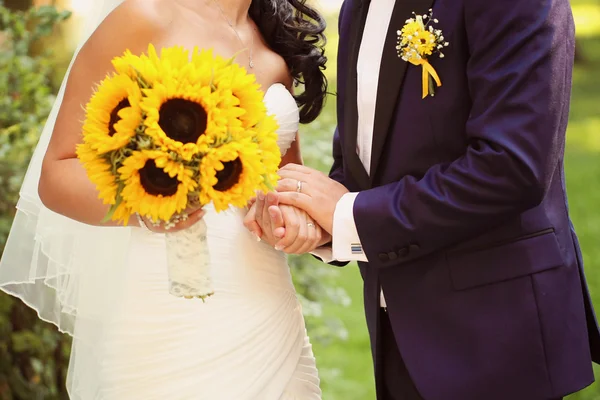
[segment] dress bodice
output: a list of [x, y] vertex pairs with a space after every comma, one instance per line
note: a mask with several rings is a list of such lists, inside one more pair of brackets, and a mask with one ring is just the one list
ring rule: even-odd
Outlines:
[[264, 101], [269, 115], [273, 115], [276, 119], [279, 125], [277, 142], [281, 150], [282, 155], [284, 155], [296, 138], [296, 134], [299, 126], [299, 110], [295, 100], [292, 95], [283, 84], [277, 83], [270, 86], [266, 92], [264, 97]]

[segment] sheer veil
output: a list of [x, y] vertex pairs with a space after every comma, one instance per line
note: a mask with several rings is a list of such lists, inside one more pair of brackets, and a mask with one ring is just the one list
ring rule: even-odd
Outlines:
[[[118, 291], [128, 254], [130, 228], [108, 228], [88, 226], [52, 212], [43, 206], [37, 192], [43, 158], [56, 121], [57, 114], [63, 99], [67, 78], [65, 77], [34, 154], [21, 189], [16, 216], [0, 264], [0, 289], [23, 300], [27, 305], [36, 310], [40, 318], [54, 324], [63, 332], [68, 333], [81, 343], [93, 345], [102, 339], [102, 322], [112, 317], [118, 308], [118, 296], [105, 295]], [[83, 38], [77, 48], [73, 61], [83, 45], [108, 14], [124, 0], [94, 0], [89, 14], [86, 18]], [[84, 387], [84, 382], [70, 382], [71, 392], [75, 386]]]

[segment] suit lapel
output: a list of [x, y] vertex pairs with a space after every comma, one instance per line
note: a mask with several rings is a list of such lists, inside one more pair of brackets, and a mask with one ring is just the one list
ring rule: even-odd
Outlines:
[[[413, 17], [412, 13], [427, 14], [428, 9], [432, 7], [434, 0], [397, 0], [391, 19], [382, 57], [377, 94], [373, 139], [370, 174], [370, 185], [372, 185], [380, 160], [393, 117], [396, 110], [401, 88], [409, 63], [402, 60], [397, 54], [397, 31], [403, 27], [407, 19]], [[420, 95], [415, 95], [415, 101], [421, 101]]]
[[356, 181], [361, 191], [369, 188], [369, 177], [357, 153], [357, 127], [358, 121], [357, 98], [357, 63], [359, 50], [369, 5], [369, 0], [355, 0], [352, 10], [349, 10], [353, 16], [349, 31], [349, 49], [347, 67], [349, 69], [345, 83], [346, 87], [346, 94], [344, 99], [338, 99], [338, 101], [343, 101], [345, 113], [344, 153], [347, 166], [351, 175]]

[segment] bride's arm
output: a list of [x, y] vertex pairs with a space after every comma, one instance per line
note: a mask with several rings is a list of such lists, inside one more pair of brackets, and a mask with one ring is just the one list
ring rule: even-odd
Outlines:
[[282, 158], [280, 165], [280, 168], [288, 164], [298, 164], [303, 165], [303, 161], [301, 152], [300, 147], [300, 139], [297, 133], [295, 140]]
[[[88, 178], [84, 169], [76, 156], [76, 147], [82, 140], [82, 127], [85, 116], [84, 108], [93, 93], [93, 88], [112, 70], [111, 61], [113, 57], [120, 55], [128, 48], [135, 54], [146, 50], [149, 43], [157, 43], [166, 27], [165, 11], [156, 9], [160, 6], [151, 1], [132, 0], [127, 1], [108, 16], [82, 48], [74, 63], [68, 78], [64, 97], [43, 163], [39, 186], [39, 195], [45, 206], [53, 211], [81, 222], [93, 225], [101, 225], [108, 208], [98, 197], [98, 192]], [[136, 224], [135, 218], [131, 224]]]

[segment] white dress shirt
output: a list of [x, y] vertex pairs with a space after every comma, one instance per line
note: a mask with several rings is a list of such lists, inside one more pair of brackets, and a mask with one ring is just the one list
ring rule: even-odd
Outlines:
[[[357, 69], [357, 106], [358, 110], [357, 151], [359, 157], [367, 172], [370, 173], [372, 146], [378, 83], [382, 57], [391, 17], [395, 4], [395, 0], [371, 0], [367, 16], [358, 56]], [[332, 249], [321, 248], [313, 253], [327, 261], [368, 261], [362, 247], [356, 226], [353, 211], [354, 203], [358, 193], [347, 193], [338, 202], [334, 213]], [[381, 306], [385, 308], [385, 299], [381, 293]]]

